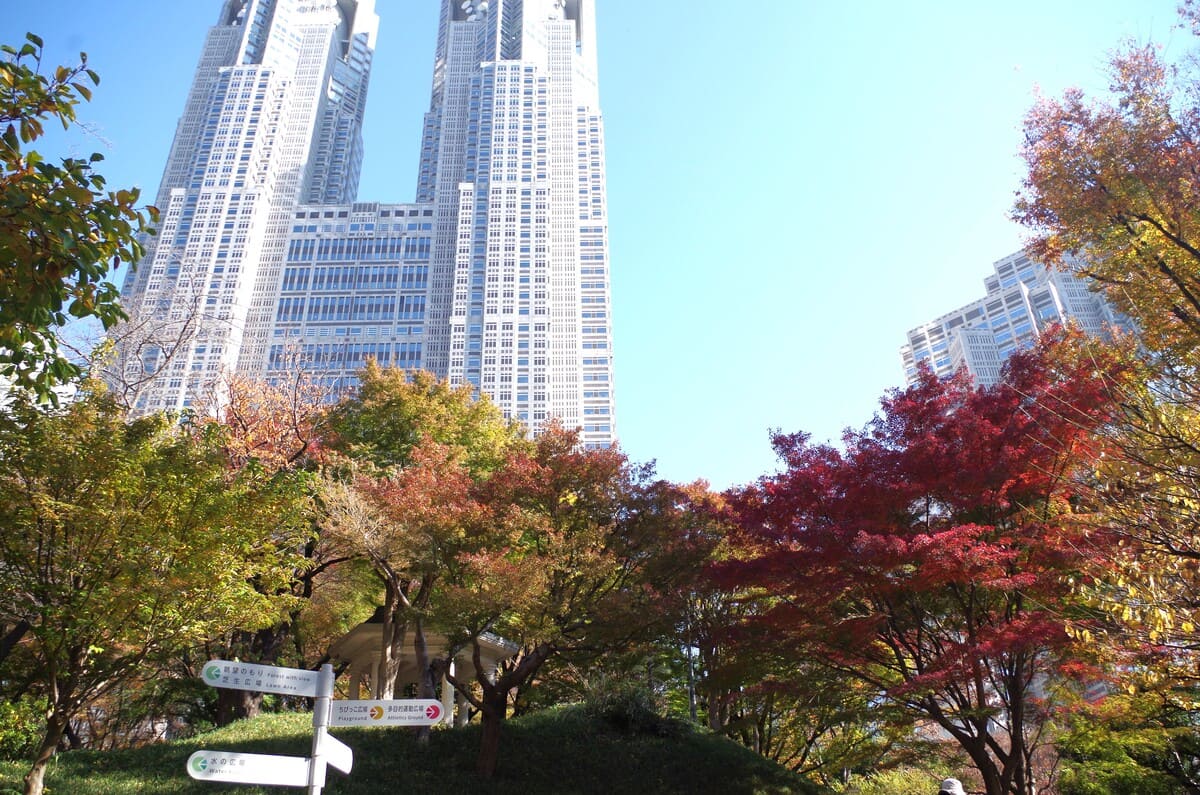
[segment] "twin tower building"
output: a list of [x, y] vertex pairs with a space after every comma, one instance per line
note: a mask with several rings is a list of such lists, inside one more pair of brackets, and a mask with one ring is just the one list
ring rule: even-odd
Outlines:
[[137, 325], [155, 331], [125, 345], [121, 366], [145, 374], [131, 399], [136, 411], [179, 410], [209, 396], [224, 374], [235, 372], [271, 379], [306, 371], [334, 390], [347, 389], [369, 358], [384, 366], [425, 369], [455, 384], [471, 384], [533, 430], [553, 418], [581, 431], [585, 446], [606, 446], [616, 440], [603, 125], [598, 103], [594, 0], [442, 0], [429, 109], [425, 115], [415, 202], [359, 202], [357, 192], [363, 158], [362, 127], [378, 23], [374, 0], [224, 0], [217, 23], [209, 30], [158, 191], [159, 227], [141, 263], [125, 280], [123, 304]]

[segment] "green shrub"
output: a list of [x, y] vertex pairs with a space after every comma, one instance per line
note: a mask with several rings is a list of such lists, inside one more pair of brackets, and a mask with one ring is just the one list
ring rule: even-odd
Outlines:
[[1105, 759], [1065, 760], [1058, 784], [1059, 795], [1177, 795], [1185, 791], [1177, 781], [1165, 773], [1142, 766], [1126, 755], [1112, 755]]
[[0, 702], [0, 759], [13, 760], [28, 760], [33, 757], [45, 731], [45, 713], [47, 705], [44, 699], [38, 698], [23, 697], [13, 702]]
[[1059, 739], [1057, 745], [1061, 758], [1058, 788], [1061, 795], [1174, 795], [1188, 791], [1176, 777], [1191, 778], [1195, 772], [1198, 744], [1193, 715], [1187, 712], [1173, 710], [1147, 697], [1109, 697], [1103, 706], [1102, 719], [1080, 715]]
[[955, 775], [951, 772], [923, 770], [910, 768], [899, 768], [852, 779], [843, 791], [843, 795], [937, 795], [938, 786], [943, 779]]
[[619, 731], [629, 734], [644, 734], [665, 737], [677, 737], [690, 730], [690, 724], [662, 715], [652, 692], [642, 684], [623, 681], [603, 680], [600, 684], [591, 688], [585, 701], [585, 710], [587, 714], [603, 721]]

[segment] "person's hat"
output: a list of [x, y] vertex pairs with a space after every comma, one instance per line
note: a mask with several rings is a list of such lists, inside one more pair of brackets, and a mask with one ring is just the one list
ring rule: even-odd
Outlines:
[[947, 778], [941, 782], [939, 795], [966, 795], [965, 791], [960, 781], [954, 778]]

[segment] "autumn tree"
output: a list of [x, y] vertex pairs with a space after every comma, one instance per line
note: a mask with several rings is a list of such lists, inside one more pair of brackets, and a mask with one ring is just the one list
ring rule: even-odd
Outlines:
[[[703, 672], [695, 649], [690, 645], [689, 618], [702, 572], [719, 537], [713, 526], [719, 521], [708, 504], [718, 498], [703, 481], [681, 486], [649, 479], [645, 491], [628, 506], [660, 527], [654, 541], [645, 549], [646, 566], [639, 578], [650, 585], [634, 632], [620, 633], [611, 644], [599, 633], [587, 644], [568, 644], [546, 660], [534, 677], [509, 692], [510, 717], [516, 717], [559, 704], [583, 702], [599, 716], [609, 717], [628, 728], [635, 726], [651, 731], [669, 731], [674, 719], [698, 720], [697, 679]], [[650, 469], [634, 467], [645, 478]]]
[[738, 667], [721, 673], [735, 672], [745, 678], [742, 687], [728, 702], [723, 733], [751, 750], [825, 787], [841, 785], [853, 774], [870, 775], [936, 754], [935, 745], [915, 732], [913, 719], [892, 705], [878, 703], [874, 689], [819, 660], [810, 660], [765, 643], [756, 656], [752, 645], [739, 646]]
[[1072, 476], [1095, 456], [1091, 432], [1112, 417], [1108, 388], [1116, 366], [1099, 351], [1075, 356], [1069, 346], [1043, 341], [1037, 351], [1019, 352], [1008, 362], [1004, 382], [991, 389], [974, 389], [965, 376], [942, 382], [926, 370], [913, 387], [887, 395], [881, 412], [864, 430], [844, 435], [845, 450], [810, 444], [805, 434], [778, 435], [774, 444], [787, 469], [732, 496], [739, 554], [716, 570], [720, 580], [767, 603], [750, 624], [775, 634], [782, 649], [798, 658], [821, 663], [866, 685], [883, 721], [894, 708], [907, 720], [924, 722], [951, 737], [978, 769], [989, 795], [1028, 795], [1040, 788], [1033, 762], [1051, 702], [1038, 687], [1068, 659], [1070, 586], [1067, 579], [1103, 547], [1074, 516]]
[[[301, 509], [288, 492], [279, 492], [261, 470], [246, 468], [231, 473], [222, 448], [225, 441], [216, 425], [194, 432], [161, 415], [127, 422], [121, 409], [93, 383], [83, 397], [60, 410], [43, 410], [22, 399], [0, 416], [0, 624], [7, 629], [0, 681], [47, 699], [45, 732], [25, 784], [26, 795], [41, 793], [46, 767], [69, 724], [80, 711], [115, 688], [156, 672], [164, 660], [235, 627], [252, 628], [271, 624], [288, 603], [270, 585], [290, 570], [295, 537], [307, 531]], [[29, 660], [29, 667], [12, 668], [17, 660]]]
[[[220, 449], [232, 478], [251, 474], [280, 493], [287, 493], [304, 508], [307, 531], [273, 540], [289, 548], [291, 568], [272, 579], [255, 581], [254, 586], [266, 597], [285, 600], [290, 608], [278, 614], [270, 625], [238, 627], [225, 634], [219, 642], [207, 644], [205, 657], [216, 656], [270, 665], [286, 664], [305, 667], [315, 662], [305, 657], [302, 630], [305, 611], [311, 606], [319, 582], [338, 567], [355, 559], [357, 553], [324, 529], [320, 515], [320, 477], [317, 471], [324, 460], [324, 441], [328, 403], [328, 390], [302, 370], [278, 372], [272, 382], [240, 375], [226, 375], [216, 384], [208, 405], [199, 406], [194, 426], [200, 434], [213, 434], [220, 442]], [[258, 714], [262, 704], [262, 693], [223, 689], [218, 691], [216, 722], [222, 725]]]
[[[912, 720], [891, 706], [879, 703], [872, 688], [817, 659], [805, 658], [794, 646], [780, 644], [774, 627], [756, 618], [772, 606], [774, 596], [751, 589], [735, 589], [702, 581], [696, 588], [680, 641], [696, 651], [695, 673], [699, 712], [709, 728], [806, 777], [826, 785], [838, 784], [851, 772], [875, 772], [914, 759], [923, 744], [912, 734]], [[719, 556], [715, 561], [729, 561], [728, 556]]]
[[116, 286], [105, 280], [111, 271], [122, 264], [134, 265], [143, 253], [138, 237], [158, 215], [154, 207], [138, 208], [138, 189], [107, 191], [105, 178], [95, 170], [103, 155], [50, 162], [36, 151], [24, 149], [43, 135], [45, 122], [57, 121], [67, 128], [75, 121], [77, 104], [89, 99], [100, 78], [87, 65], [87, 56], [81, 52], [79, 65], [42, 68], [42, 39], [30, 33], [20, 47], [0, 46], [0, 192], [0, 376], [44, 399], [54, 399], [53, 386], [81, 376], [81, 368], [60, 353], [56, 332], [74, 318], [97, 318], [106, 329], [123, 318]]
[[474, 485], [502, 463], [509, 450], [526, 444], [519, 426], [507, 420], [493, 402], [469, 386], [452, 386], [428, 373], [381, 368], [372, 361], [359, 375], [359, 390], [336, 405], [328, 415], [328, 447], [352, 461], [349, 472], [335, 472], [325, 482], [323, 498], [331, 534], [350, 550], [369, 561], [383, 587], [382, 646], [384, 675], [375, 690], [386, 698], [393, 692], [405, 649], [410, 645], [422, 671], [420, 687], [424, 696], [432, 698], [434, 682], [427, 666], [426, 620], [437, 587], [456, 564], [459, 554], [475, 550], [481, 525], [476, 520]]
[[1085, 497], [1097, 509], [1088, 518], [1102, 532], [1120, 541], [1113, 554], [1094, 564], [1076, 584], [1077, 596], [1105, 616], [1106, 621], [1079, 634], [1098, 653], [1108, 672], [1108, 693], [1097, 703], [1083, 704], [1073, 732], [1064, 740], [1077, 779], [1087, 776], [1087, 763], [1101, 768], [1097, 776], [1138, 769], [1145, 780], [1169, 780], [1191, 792], [1200, 786], [1194, 715], [1200, 700], [1200, 518], [1200, 394], [1191, 378], [1163, 378], [1157, 361], [1135, 363], [1140, 376], [1122, 389], [1121, 412], [1111, 435], [1108, 455], [1098, 462]]
[[1023, 155], [1028, 172], [1013, 215], [1032, 232], [1031, 252], [1049, 265], [1072, 269], [1092, 279], [1110, 302], [1137, 323], [1147, 347], [1158, 354], [1189, 357], [1200, 347], [1200, 130], [1200, 103], [1195, 88], [1195, 61], [1171, 66], [1154, 44], [1128, 44], [1114, 53], [1109, 64], [1110, 96], [1104, 99], [1089, 98], [1079, 89], [1070, 89], [1060, 98], [1042, 97], [1026, 116]]
[[[1200, 361], [1200, 94], [1196, 90], [1199, 62], [1193, 55], [1173, 62], [1154, 43], [1127, 43], [1110, 56], [1108, 95], [1092, 98], [1077, 90], [1039, 100], [1025, 119], [1027, 177], [1014, 215], [1033, 232], [1033, 252], [1052, 266], [1070, 267], [1091, 278], [1112, 304], [1138, 323], [1140, 376], [1122, 392], [1114, 448], [1097, 472], [1093, 500], [1101, 507], [1100, 523], [1122, 536], [1124, 554], [1115, 566], [1087, 581], [1086, 596], [1112, 619], [1117, 629], [1105, 637], [1141, 655], [1137, 663], [1120, 666], [1140, 687], [1157, 686], [1172, 709], [1193, 703], [1200, 634], [1196, 632], [1200, 539], [1196, 507], [1200, 494], [1200, 398], [1195, 377]], [[1197, 33], [1200, 11], [1194, 0], [1181, 3], [1182, 21]]]
[[1152, 649], [1160, 664], [1125, 668], [1125, 673], [1146, 683], [1159, 677], [1166, 683], [1194, 678], [1196, 667], [1193, 651], [1200, 648], [1200, 509], [1200, 391], [1193, 382], [1174, 379], [1164, 382], [1155, 366], [1135, 363], [1140, 376], [1123, 389], [1121, 421], [1111, 438], [1110, 454], [1098, 463], [1089, 497], [1100, 509], [1094, 520], [1122, 541], [1121, 554], [1082, 585], [1082, 592], [1108, 614], [1120, 631], [1110, 634], [1115, 643], [1123, 636], [1136, 648]]
[[479, 550], [484, 527], [481, 508], [473, 496], [474, 478], [463, 460], [463, 450], [427, 441], [411, 450], [407, 466], [393, 468], [383, 475], [359, 475], [351, 481], [327, 480], [323, 494], [330, 532], [348, 547], [367, 559], [384, 587], [381, 630], [384, 638], [381, 681], [374, 686], [378, 698], [393, 698], [400, 666], [409, 641], [420, 676], [418, 695], [422, 698], [436, 697], [426, 637], [427, 621], [439, 586], [444, 579], [452, 577], [460, 555]]
[[[672, 579], [692, 574], [686, 554], [672, 556], [680, 528], [676, 511], [681, 497], [676, 486], [654, 479], [648, 469], [632, 466], [617, 449], [582, 450], [577, 434], [551, 425], [536, 439], [534, 451], [517, 450], [479, 488], [480, 501], [488, 507], [492, 541], [476, 553], [462, 555], [457, 582], [446, 588], [440, 620], [465, 646], [475, 670], [473, 681], [451, 670], [454, 648], [436, 667], [481, 714], [483, 732], [477, 770], [490, 778], [499, 760], [501, 727], [508, 714], [509, 694], [526, 686], [552, 657], [619, 650], [643, 638], [648, 627], [657, 626], [659, 596], [673, 588]], [[492, 632], [517, 644], [520, 650], [494, 673], [483, 662], [483, 639]]]
[[226, 452], [230, 466], [238, 468], [254, 465], [272, 473], [294, 471], [320, 459], [328, 422], [326, 415], [330, 396], [328, 388], [303, 370], [278, 372], [270, 381], [239, 374], [227, 374], [217, 381], [207, 403], [199, 408], [199, 414], [213, 417], [225, 430]]
[[467, 465], [474, 472], [485, 472], [502, 462], [508, 448], [523, 433], [518, 425], [505, 419], [495, 404], [468, 385], [453, 386], [426, 371], [408, 371], [397, 368], [382, 368], [372, 360], [359, 374], [358, 390], [334, 408], [329, 415], [330, 447], [351, 458], [368, 461], [379, 469], [407, 466], [413, 450], [427, 438], [436, 443], [456, 447], [465, 452]]
[[668, 604], [673, 631], [665, 631], [658, 643], [668, 644], [679, 663], [674, 680], [663, 682], [675, 711], [822, 785], [834, 785], [854, 771], [877, 771], [912, 759], [923, 749], [903, 720], [890, 725], [880, 719], [881, 705], [871, 700], [869, 690], [846, 675], [795, 655], [792, 650], [781, 648], [772, 629], [755, 622], [754, 617], [770, 607], [770, 596], [728, 586], [704, 570], [735, 557], [741, 551], [727, 539], [736, 528], [730, 520], [725, 495], [712, 492], [704, 482], [697, 482], [681, 488], [682, 531], [675, 536], [676, 549], [691, 557], [688, 564], [697, 574], [667, 580], [677, 592]]

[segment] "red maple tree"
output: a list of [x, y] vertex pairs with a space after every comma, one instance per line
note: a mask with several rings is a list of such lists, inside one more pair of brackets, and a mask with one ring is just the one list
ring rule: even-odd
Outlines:
[[[499, 757], [501, 727], [508, 715], [509, 695], [529, 686], [552, 658], [568, 655], [588, 659], [620, 651], [653, 635], [673, 607], [680, 580], [692, 576], [696, 567], [685, 493], [675, 485], [655, 478], [651, 467], [632, 465], [618, 448], [584, 449], [577, 433], [552, 424], [537, 437], [533, 451], [515, 450], [474, 493], [489, 514], [483, 519], [490, 537], [474, 552], [459, 555], [454, 581], [446, 581], [438, 615], [473, 661], [474, 677], [460, 676], [451, 671], [452, 653], [434, 665], [481, 714], [481, 747], [476, 769], [484, 778], [493, 776]], [[487, 633], [495, 633], [514, 644], [517, 651], [494, 671], [482, 662]]]
[[806, 434], [777, 435], [773, 442], [787, 469], [731, 496], [739, 552], [713, 572], [718, 581], [764, 603], [752, 620], [771, 630], [787, 652], [846, 673], [874, 689], [881, 717], [896, 707], [937, 736], [955, 741], [977, 767], [989, 795], [1026, 795], [1036, 785], [1032, 759], [1051, 699], [1047, 687], [1071, 642], [1067, 630], [1070, 576], [1101, 541], [1073, 518], [1073, 474], [1097, 451], [1095, 430], [1110, 416], [1109, 387], [1118, 365], [1094, 350], [1085, 356], [1058, 337], [1010, 359], [1003, 384], [976, 390], [965, 375], [942, 381], [926, 370], [914, 386], [893, 392], [881, 401], [882, 410], [863, 431], [844, 434], [844, 451], [810, 443]]

